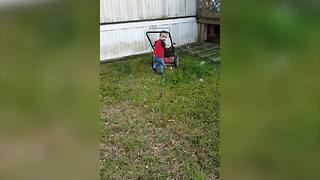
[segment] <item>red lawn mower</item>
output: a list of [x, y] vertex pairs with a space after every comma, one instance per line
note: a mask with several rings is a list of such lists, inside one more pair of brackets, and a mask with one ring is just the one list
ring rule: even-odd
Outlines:
[[[166, 31], [150, 31], [146, 32], [146, 35], [153, 50], [154, 50], [155, 46], [155, 45], [152, 41], [150, 37], [151, 34], [156, 34], [157, 36], [155, 37], [158, 37], [160, 33], [164, 33], [168, 34], [169, 40], [170, 38], [170, 43], [171, 43], [169, 47], [166, 46], [164, 49], [164, 62], [165, 66], [173, 66], [177, 68], [179, 64], [179, 59], [176, 54], [175, 56], [174, 47], [175, 43], [173, 43], [172, 38], [170, 32]], [[153, 56], [152, 59], [152, 64], [151, 64], [153, 67]]]

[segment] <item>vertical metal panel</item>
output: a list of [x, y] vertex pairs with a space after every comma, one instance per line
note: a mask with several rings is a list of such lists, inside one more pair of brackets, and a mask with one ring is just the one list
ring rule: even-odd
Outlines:
[[154, 30], [155, 28], [166, 29], [170, 29], [170, 33], [172, 34], [173, 40], [177, 45], [181, 45], [189, 43], [197, 42], [197, 25], [196, 18], [182, 18], [180, 19], [165, 20], [155, 21], [151, 21], [130, 23], [114, 24], [104, 25], [100, 27], [100, 60], [105, 60], [123, 57], [138, 54], [149, 52], [152, 50], [146, 37], [145, 33], [150, 30]]
[[118, 22], [123, 21], [143, 20], [172, 18], [173, 17], [196, 16], [197, 0], [100, 0], [100, 23]]

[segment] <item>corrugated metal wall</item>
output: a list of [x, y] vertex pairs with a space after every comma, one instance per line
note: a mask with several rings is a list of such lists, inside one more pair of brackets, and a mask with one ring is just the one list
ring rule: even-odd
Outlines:
[[149, 52], [152, 50], [146, 37], [145, 34], [148, 30], [156, 28], [162, 28], [167, 30], [169, 28], [173, 38], [173, 42], [179, 45], [196, 42], [197, 40], [197, 25], [196, 18], [181, 18], [177, 19], [154, 21], [138, 22], [130, 23], [116, 24], [104, 25], [100, 26], [100, 60], [105, 60]]
[[161, 18], [162, 19], [176, 17], [192, 16], [196, 16], [197, 0], [100, 0], [100, 23], [105, 23], [126, 21], [141, 20], [157, 19]]

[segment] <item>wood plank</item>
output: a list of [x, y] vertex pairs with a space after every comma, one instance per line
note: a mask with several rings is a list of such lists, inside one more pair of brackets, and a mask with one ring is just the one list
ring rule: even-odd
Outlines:
[[198, 51], [189, 52], [193, 55], [196, 55], [208, 52], [212, 51], [212, 49], [210, 48], [206, 48], [208, 49], [202, 49]]
[[220, 57], [214, 58], [210, 58], [212, 57], [208, 58], [213, 62], [220, 62]]
[[220, 19], [216, 19], [204, 18], [198, 18], [198, 23], [205, 24], [209, 24], [220, 25]]
[[218, 12], [210, 11], [198, 10], [197, 14], [196, 12], [197, 17], [201, 18], [214, 19], [220, 19], [220, 13]]
[[212, 53], [208, 53], [206, 54], [198, 55], [202, 58], [205, 58], [214, 57], [214, 54]]

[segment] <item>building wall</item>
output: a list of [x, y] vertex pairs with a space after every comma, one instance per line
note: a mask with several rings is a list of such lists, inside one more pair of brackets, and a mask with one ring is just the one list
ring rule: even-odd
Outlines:
[[161, 19], [181, 17], [190, 16], [196, 16], [197, 0], [100, 0], [100, 23], [106, 23], [128, 21], [144, 20], [157, 19]]
[[133, 55], [140, 54], [153, 51], [146, 36], [145, 33], [150, 30], [169, 30], [172, 36], [174, 42], [179, 45], [196, 42], [198, 33], [197, 26], [196, 18], [181, 18], [177, 19], [161, 20], [154, 21], [136, 22], [128, 23], [112, 24], [100, 25], [100, 60], [102, 61]]

